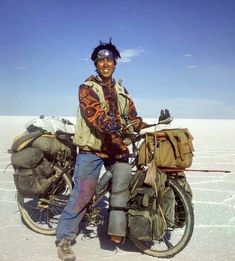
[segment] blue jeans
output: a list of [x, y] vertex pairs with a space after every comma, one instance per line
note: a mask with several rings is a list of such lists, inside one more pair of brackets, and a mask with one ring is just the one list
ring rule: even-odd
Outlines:
[[62, 213], [57, 227], [56, 236], [58, 241], [65, 239], [72, 241], [76, 238], [79, 229], [79, 225], [86, 211], [86, 207], [94, 194], [101, 169], [103, 165], [112, 171], [113, 176], [112, 189], [112, 193], [110, 202], [112, 207], [123, 208], [123, 211], [111, 210], [110, 214], [108, 230], [108, 234], [125, 236], [126, 232], [126, 216], [124, 208], [126, 208], [129, 195], [128, 185], [131, 178], [131, 169], [130, 165], [126, 163], [116, 162], [116, 160], [108, 159], [103, 159], [91, 153], [86, 154], [78, 154], [74, 172], [74, 186], [69, 199]]
[[79, 225], [86, 211], [86, 205], [88, 204], [94, 193], [101, 169], [104, 163], [103, 159], [99, 158], [94, 154], [91, 153], [87, 154], [78, 154], [76, 159], [76, 163], [74, 173], [74, 187], [72, 191], [69, 199], [62, 213], [57, 227], [56, 234], [57, 242], [63, 239], [74, 240], [78, 233]]

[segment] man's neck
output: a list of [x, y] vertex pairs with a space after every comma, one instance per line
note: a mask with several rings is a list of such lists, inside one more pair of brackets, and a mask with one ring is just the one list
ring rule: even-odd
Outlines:
[[99, 75], [98, 76], [97, 74], [96, 79], [102, 83], [104, 85], [112, 85], [113, 81], [114, 81], [112, 77], [108, 78], [104, 78]]

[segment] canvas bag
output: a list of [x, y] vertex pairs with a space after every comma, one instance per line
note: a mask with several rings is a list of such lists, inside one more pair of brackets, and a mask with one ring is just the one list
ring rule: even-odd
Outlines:
[[52, 157], [56, 155], [58, 155], [58, 153], [63, 154], [66, 159], [70, 158], [70, 159], [74, 157], [76, 154], [76, 146], [71, 143], [71, 144], [63, 142], [57, 138], [54, 134], [44, 134], [32, 141], [31, 145], [33, 148], [37, 148], [43, 151], [46, 156]]
[[[51, 176], [49, 177], [41, 175], [40, 176], [37, 174], [42, 173], [43, 168], [40, 165], [33, 169], [16, 169], [14, 173], [14, 182], [17, 189], [19, 193], [23, 196], [28, 198], [32, 198], [36, 196], [41, 196], [48, 191], [55, 180], [55, 176]], [[47, 174], [48, 174], [54, 170], [48, 169], [47, 170]], [[46, 174], [45, 171], [44, 174]]]
[[26, 169], [35, 168], [42, 160], [44, 156], [43, 152], [40, 149], [28, 147], [29, 148], [25, 148], [25, 149], [18, 152], [12, 153], [11, 158], [11, 164], [12, 164], [14, 168], [22, 168]]
[[49, 188], [55, 179], [53, 175], [55, 172], [53, 168], [51, 163], [45, 158], [43, 153], [40, 149], [28, 147], [20, 151], [12, 153], [11, 158], [11, 162], [15, 170], [14, 175], [14, 182], [17, 189], [23, 197], [30, 197], [39, 196], [45, 193]]
[[39, 130], [35, 130], [32, 132], [26, 132], [14, 139], [10, 152], [11, 154], [11, 163], [14, 168], [14, 182], [16, 187], [20, 194], [26, 197], [31, 197], [40, 196], [47, 192], [51, 185], [56, 180], [55, 173], [53, 166], [59, 160], [65, 161], [74, 159], [76, 154], [76, 148], [73, 144], [68, 142], [65, 140], [61, 140], [54, 134], [47, 134]]
[[34, 148], [39, 149], [46, 155], [50, 157], [53, 157], [59, 153], [63, 153], [65, 158], [73, 158], [76, 154], [76, 146], [71, 143], [61, 140], [57, 138], [56, 134], [51, 134], [43, 132], [39, 130], [35, 130], [37, 131], [29, 132], [25, 132], [21, 135], [17, 136], [14, 140], [10, 151], [12, 153], [18, 152], [23, 150], [26, 148], [30, 147]]
[[193, 157], [193, 152], [194, 150], [192, 140], [193, 142], [193, 138], [189, 131], [185, 128], [186, 129], [173, 129], [161, 130], [162, 135], [156, 138], [155, 135], [158, 136], [158, 132], [152, 133], [146, 133], [145, 140], [141, 145], [139, 149], [137, 161], [137, 165], [146, 165], [153, 159], [155, 160], [158, 167], [177, 168], [187, 168], [191, 166]]
[[145, 174], [141, 173], [134, 174], [130, 183], [130, 199], [128, 203], [128, 210], [127, 214], [128, 220], [128, 233], [135, 238], [146, 241], [151, 240], [160, 240], [163, 236], [168, 227], [173, 227], [174, 223], [175, 215], [175, 204], [174, 193], [170, 187], [165, 186], [166, 180], [166, 175], [158, 170], [158, 175], [157, 179], [158, 181], [157, 187], [158, 191], [158, 196], [157, 198], [153, 188], [143, 183], [145, 179]]

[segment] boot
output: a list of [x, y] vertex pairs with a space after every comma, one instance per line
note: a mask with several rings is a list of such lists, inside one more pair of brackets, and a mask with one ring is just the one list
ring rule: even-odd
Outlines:
[[76, 258], [74, 253], [71, 247], [71, 241], [64, 239], [60, 241], [59, 240], [58, 247], [58, 256], [61, 260], [66, 261], [75, 261]]

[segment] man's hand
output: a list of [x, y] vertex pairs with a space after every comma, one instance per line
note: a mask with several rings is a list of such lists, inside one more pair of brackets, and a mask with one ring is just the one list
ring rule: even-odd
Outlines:
[[106, 127], [106, 128], [109, 134], [110, 133], [111, 135], [111, 133], [115, 133], [120, 132], [121, 128], [122, 127], [118, 124], [114, 123], [115, 124], [108, 124]]

